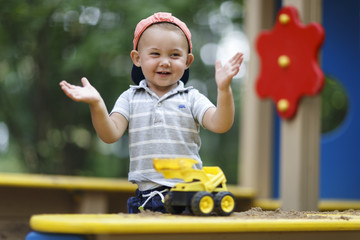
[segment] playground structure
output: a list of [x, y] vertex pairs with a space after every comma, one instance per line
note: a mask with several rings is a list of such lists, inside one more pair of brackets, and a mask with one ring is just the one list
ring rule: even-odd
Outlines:
[[222, 170], [218, 167], [204, 167], [200, 170], [192, 168], [198, 162], [193, 159], [187, 159], [180, 158], [176, 159], [153, 159], [153, 164], [155, 169], [163, 174], [165, 178], [172, 178], [183, 179], [184, 182], [176, 184], [165, 197], [165, 207], [168, 212], [174, 214], [181, 214], [186, 208], [195, 215], [204, 216], [212, 214], [213, 212], [221, 216], [229, 216], [235, 209], [235, 198], [232, 193], [228, 191], [226, 184], [226, 178]]
[[[349, 108], [345, 119], [336, 129], [329, 133], [321, 134], [321, 95], [306, 96], [301, 99], [295, 118], [277, 120], [272, 101], [267, 99], [260, 99], [255, 89], [260, 67], [260, 60], [256, 54], [250, 59], [248, 67], [248, 76], [244, 92], [241, 125], [241, 144], [239, 152], [239, 184], [252, 188], [257, 192], [257, 200], [272, 206], [272, 199], [276, 199], [276, 203], [272, 208], [294, 209], [301, 210], [318, 209], [319, 202], [336, 200], [346, 205], [350, 201], [354, 202], [360, 200], [360, 193], [357, 189], [360, 181], [357, 171], [359, 154], [356, 144], [360, 127], [358, 123], [359, 107], [358, 91], [359, 87], [357, 79], [359, 75], [358, 60], [359, 53], [357, 36], [358, 32], [358, 23], [352, 22], [357, 16], [360, 3], [354, 2], [348, 5], [331, 0], [325, 1], [318, 0], [308, 1], [287, 0], [282, 2], [283, 6], [291, 5], [297, 9], [301, 21], [306, 25], [314, 22], [322, 24], [326, 32], [324, 44], [321, 49], [321, 56], [319, 60], [325, 75], [336, 78], [346, 91], [349, 102]], [[247, 1], [247, 16], [245, 20], [246, 31], [251, 47], [251, 52], [256, 53], [256, 41], [262, 31], [270, 31], [274, 26], [274, 21], [278, 1]], [[266, 206], [262, 204], [257, 206]]]
[[[281, 208], [289, 210], [293, 209], [300, 210], [318, 210], [319, 174], [320, 111], [321, 104], [319, 94], [311, 97], [307, 96], [301, 99], [295, 116], [290, 119], [281, 120], [281, 139], [280, 156], [281, 160], [280, 189]], [[241, 172], [239, 182], [244, 186], [252, 187], [257, 190], [259, 198], [271, 198], [272, 194], [273, 172], [272, 162], [273, 150], [273, 115], [272, 103], [267, 100], [261, 100], [256, 93], [255, 84], [259, 71], [259, 60], [254, 56], [249, 63], [249, 80], [245, 91], [241, 135], [242, 143], [240, 155], [241, 162], [239, 170]], [[246, 20], [247, 33], [251, 44], [251, 51], [255, 52], [255, 44], [259, 35], [263, 30], [272, 28], [273, 11], [267, 10], [275, 7], [275, 1], [247, 1], [248, 9], [251, 13]], [[300, 17], [305, 24], [312, 22], [321, 22], [321, 9], [322, 1], [308, 1], [286, 0], [282, 2], [283, 6], [291, 5], [295, 7]], [[286, 74], [286, 66], [283, 61], [279, 61], [278, 67]], [[283, 24], [279, 14], [276, 20], [279, 26]], [[280, 46], [278, 54], [280, 60], [280, 56], [284, 55]], [[316, 49], [314, 49], [313, 55], [316, 56]], [[294, 63], [290, 63], [291, 68]]]

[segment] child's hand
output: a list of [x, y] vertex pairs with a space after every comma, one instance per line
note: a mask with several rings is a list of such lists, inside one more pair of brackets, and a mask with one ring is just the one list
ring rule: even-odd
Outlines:
[[97, 90], [93, 87], [85, 77], [84, 76], [81, 80], [83, 86], [77, 86], [70, 84], [66, 81], [62, 81], [61, 80], [60, 85], [62, 89], [68, 97], [75, 101], [89, 103], [87, 104], [92, 104], [100, 101], [101, 97]]
[[239, 69], [243, 60], [243, 54], [241, 53], [236, 53], [223, 67], [220, 62], [221, 61], [217, 61], [215, 67], [215, 79], [219, 90], [227, 90], [229, 87], [233, 77], [239, 72]]

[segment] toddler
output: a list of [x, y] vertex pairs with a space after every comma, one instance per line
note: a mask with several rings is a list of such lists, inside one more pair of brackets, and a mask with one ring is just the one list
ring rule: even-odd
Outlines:
[[216, 133], [223, 133], [229, 130], [233, 124], [235, 111], [231, 85], [232, 79], [238, 72], [244, 56], [240, 53], [236, 53], [223, 67], [218, 60], [215, 66], [215, 78], [217, 86], [217, 105], [212, 104], [207, 98], [192, 87], [184, 87], [189, 77], [189, 68], [194, 60], [192, 49], [191, 34], [185, 23], [168, 13], [157, 13], [137, 23], [134, 35], [133, 48], [130, 54], [133, 64], [131, 75], [135, 85], [131, 85], [129, 89], [122, 93], [109, 114], [102, 98], [98, 92], [89, 82], [86, 78], [81, 78], [82, 86], [74, 86], [65, 81], [60, 82], [60, 86], [67, 96], [76, 101], [88, 103], [90, 107], [92, 122], [99, 137], [106, 143], [112, 143], [120, 139], [127, 129], [129, 136], [130, 164], [128, 179], [138, 186], [135, 197], [131, 197], [128, 201], [128, 213], [137, 213], [141, 209], [164, 212], [163, 197], [169, 189], [181, 180], [177, 179], [165, 179], [162, 174], [155, 171], [152, 162], [152, 158], [176, 158], [180, 157], [196, 159], [198, 163], [195, 167], [201, 169], [202, 164], [199, 154], [200, 142], [199, 131], [201, 126]]

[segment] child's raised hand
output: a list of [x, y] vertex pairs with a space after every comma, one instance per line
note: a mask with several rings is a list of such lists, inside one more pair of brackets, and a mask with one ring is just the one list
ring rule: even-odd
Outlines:
[[75, 101], [88, 103], [89, 104], [95, 103], [100, 101], [101, 97], [97, 90], [93, 87], [85, 77], [84, 76], [81, 80], [83, 86], [77, 86], [70, 84], [69, 83], [65, 81], [61, 81], [60, 84], [61, 88], [68, 97]]
[[229, 87], [233, 77], [239, 72], [239, 69], [243, 60], [243, 54], [239, 52], [238, 51], [223, 67], [220, 62], [221, 61], [217, 61], [215, 67], [215, 78], [218, 89], [223, 90], [225, 90]]

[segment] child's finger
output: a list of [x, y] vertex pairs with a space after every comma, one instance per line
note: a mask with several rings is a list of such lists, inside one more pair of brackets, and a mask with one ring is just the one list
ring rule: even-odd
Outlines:
[[243, 57], [243, 54], [239, 52], [235, 54], [231, 60], [231, 61], [233, 64], [236, 63], [240, 62]]
[[63, 80], [58, 84], [62, 87], [67, 85], [67, 82], [64, 80]]
[[90, 84], [87, 78], [83, 77], [81, 80], [82, 84], [84, 87], [90, 85]]
[[215, 69], [216, 71], [222, 68], [222, 65], [220, 61], [218, 59], [215, 64]]
[[241, 62], [243, 58], [243, 54], [242, 53], [238, 53], [236, 56], [235, 62], [236, 61], [237, 62]]
[[63, 80], [60, 84], [61, 86], [69, 89], [74, 88], [74, 85], [71, 84], [64, 80], [64, 82]]

